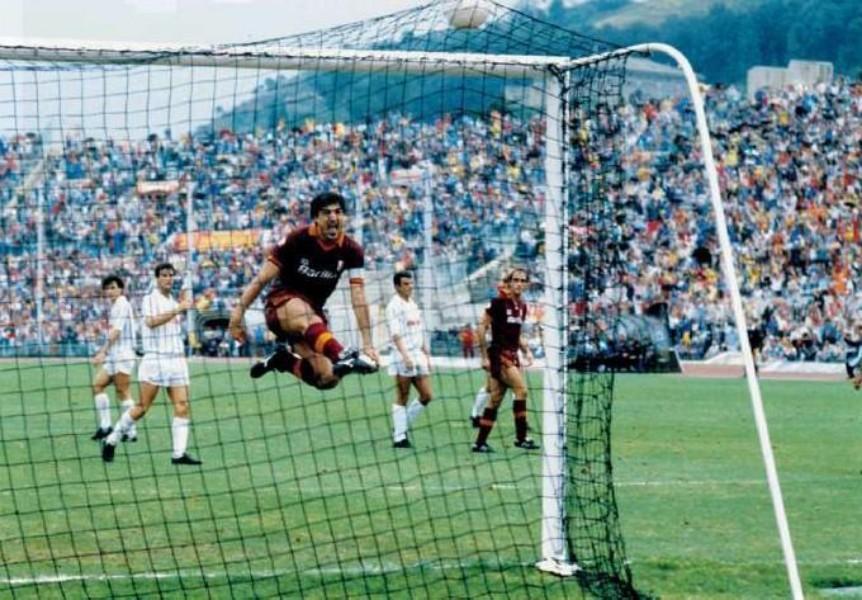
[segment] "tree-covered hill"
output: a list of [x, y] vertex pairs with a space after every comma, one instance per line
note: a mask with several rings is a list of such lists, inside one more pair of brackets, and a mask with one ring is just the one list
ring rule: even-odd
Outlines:
[[698, 72], [711, 82], [743, 82], [748, 68], [755, 65], [785, 66], [791, 58], [834, 62], [837, 73], [858, 78], [862, 67], [862, 3], [857, 0], [648, 0], [595, 0], [567, 7], [563, 0], [554, 0], [545, 10], [533, 10], [537, 16], [589, 35], [624, 45], [652, 41], [666, 42], [677, 47], [687, 55]]

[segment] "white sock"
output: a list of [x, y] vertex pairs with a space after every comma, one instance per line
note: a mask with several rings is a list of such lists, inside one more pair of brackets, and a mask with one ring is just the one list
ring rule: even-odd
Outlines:
[[174, 417], [172, 421], [172, 430], [173, 452], [172, 454], [173, 458], [179, 458], [185, 454], [187, 448], [190, 426], [190, 420], [187, 418]]
[[117, 422], [111, 434], [106, 439], [107, 444], [117, 445], [121, 438], [122, 434], [128, 431], [130, 427], [133, 427], [135, 423], [130, 414], [130, 409], [126, 409]]
[[415, 420], [421, 413], [425, 407], [419, 400], [418, 398], [414, 398], [410, 403], [407, 408], [407, 422], [408, 426], [412, 424]]
[[[121, 403], [124, 413], [128, 412], [135, 404], [134, 400], [132, 398], [128, 398]], [[127, 428], [126, 433], [131, 437], [137, 437], [136, 424], [132, 419], [130, 424]]]
[[489, 395], [485, 387], [481, 387], [478, 391], [476, 395], [473, 407], [471, 413], [471, 417], [480, 417], [483, 413], [485, 407], [489, 399]]
[[100, 429], [108, 429], [111, 425], [111, 420], [110, 401], [109, 396], [103, 392], [95, 395], [94, 398], [96, 408], [99, 421], [99, 425]]
[[392, 406], [393, 432], [393, 442], [399, 442], [407, 437], [408, 419], [407, 410], [405, 406], [396, 404]]

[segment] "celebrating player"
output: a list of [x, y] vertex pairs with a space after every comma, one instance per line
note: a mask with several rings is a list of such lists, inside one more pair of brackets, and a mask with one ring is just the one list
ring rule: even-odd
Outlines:
[[113, 462], [116, 446], [122, 434], [127, 433], [134, 424], [145, 415], [151, 406], [160, 388], [165, 387], [174, 409], [172, 424], [172, 463], [176, 465], [200, 465], [201, 461], [189, 456], [186, 451], [190, 429], [189, 408], [189, 374], [184, 352], [180, 318], [192, 305], [190, 294], [176, 302], [171, 293], [176, 269], [169, 263], [161, 263], [155, 267], [156, 287], [143, 298], [142, 313], [144, 320], [143, 338], [144, 354], [138, 373], [140, 390], [138, 403], [123, 413], [112, 433], [103, 440], [102, 457], [105, 462]]
[[[528, 282], [526, 269], [514, 268], [505, 275], [506, 292], [493, 299], [484, 314], [478, 328], [477, 334], [483, 368], [489, 372], [489, 400], [480, 420], [478, 435], [472, 448], [473, 452], [482, 453], [494, 452], [487, 443], [487, 439], [496, 421], [498, 409], [507, 389], [512, 389], [514, 397], [513, 408], [516, 435], [515, 446], [524, 449], [535, 449], [539, 447], [527, 434], [527, 388], [521, 371], [518, 353], [519, 348], [524, 355], [526, 367], [532, 363], [532, 355], [527, 344], [521, 336], [521, 329], [527, 313], [527, 306], [521, 297]], [[491, 344], [487, 343], [486, 332], [491, 327]]]
[[[250, 376], [257, 379], [270, 371], [290, 372], [306, 383], [319, 389], [329, 389], [337, 385], [341, 378], [350, 372], [371, 373], [378, 369], [378, 358], [372, 343], [370, 315], [364, 292], [364, 252], [358, 244], [344, 233], [346, 220], [344, 199], [339, 193], [327, 192], [318, 195], [312, 200], [310, 213], [312, 224], [294, 231], [279, 245], [272, 250], [266, 263], [243, 292], [232, 313], [229, 326], [232, 337], [243, 342], [246, 336], [242, 325], [244, 313], [269, 282], [275, 282], [266, 299], [265, 314], [268, 327], [277, 337], [279, 345], [274, 353], [252, 366]], [[351, 301], [363, 344], [362, 351], [343, 347], [329, 329], [323, 308], [345, 270], [349, 275]]]
[[[394, 350], [389, 372], [396, 378], [396, 401], [392, 408], [393, 432], [393, 446], [397, 448], [411, 448], [407, 430], [412, 423], [432, 400], [430, 373], [430, 354], [425, 340], [424, 325], [420, 309], [412, 298], [414, 281], [412, 275], [406, 271], [398, 271], [392, 279], [396, 292], [386, 307], [386, 318]], [[407, 404], [411, 385], [415, 387], [420, 397]]]
[[[130, 390], [131, 374], [134, 368], [135, 354], [134, 349], [135, 337], [134, 316], [131, 304], [124, 294], [124, 281], [116, 275], [109, 275], [102, 280], [101, 288], [111, 303], [109, 322], [109, 331], [106, 341], [93, 357], [93, 362], [98, 368], [92, 384], [95, 404], [100, 426], [90, 438], [94, 440], [100, 440], [108, 436], [112, 431], [110, 400], [105, 390], [112, 382], [115, 388], [117, 397], [124, 411], [130, 409], [134, 404]], [[130, 441], [136, 441], [137, 435], [133, 425], [123, 437]]]

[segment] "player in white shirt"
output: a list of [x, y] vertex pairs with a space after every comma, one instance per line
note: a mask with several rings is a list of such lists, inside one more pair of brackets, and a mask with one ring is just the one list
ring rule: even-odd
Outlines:
[[[388, 372], [396, 378], [396, 401], [392, 408], [393, 430], [393, 446], [397, 448], [411, 448], [407, 433], [410, 426], [432, 399], [430, 356], [425, 338], [424, 325], [421, 312], [412, 297], [414, 283], [412, 275], [406, 271], [398, 271], [392, 279], [396, 292], [386, 307], [386, 319], [393, 346], [392, 360]], [[408, 407], [407, 403], [411, 385], [415, 387], [419, 394]]]
[[[124, 281], [116, 275], [109, 275], [102, 280], [101, 289], [111, 302], [108, 336], [104, 344], [93, 357], [93, 364], [98, 368], [92, 384], [99, 425], [91, 439], [100, 440], [112, 433], [110, 399], [105, 391], [112, 382], [115, 388], [117, 397], [124, 411], [134, 406], [130, 390], [130, 382], [135, 360], [134, 344], [135, 340], [135, 326], [134, 315], [131, 304], [124, 294]], [[136, 441], [137, 434], [134, 426], [123, 436], [123, 440]]]
[[113, 461], [116, 446], [123, 434], [146, 414], [155, 399], [160, 388], [165, 387], [175, 410], [172, 425], [172, 463], [179, 465], [198, 465], [202, 463], [186, 453], [190, 428], [189, 413], [189, 375], [182, 338], [181, 317], [192, 305], [190, 294], [178, 302], [170, 295], [176, 270], [170, 263], [161, 263], [155, 267], [156, 288], [145, 296], [142, 303], [144, 356], [139, 367], [138, 376], [140, 389], [139, 402], [123, 414], [111, 434], [103, 440], [102, 457], [105, 462]]

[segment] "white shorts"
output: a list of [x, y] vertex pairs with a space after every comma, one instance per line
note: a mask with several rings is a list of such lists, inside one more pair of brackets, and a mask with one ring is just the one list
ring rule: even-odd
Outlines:
[[151, 357], [145, 356], [141, 362], [138, 371], [138, 378], [140, 382], [145, 382], [162, 387], [188, 386], [190, 381], [186, 357]]
[[413, 368], [407, 368], [403, 361], [400, 353], [397, 350], [393, 352], [393, 360], [390, 362], [388, 370], [391, 376], [411, 377], [428, 376], [430, 372], [429, 358], [422, 352], [417, 352], [412, 355], [413, 364]]
[[135, 359], [133, 358], [124, 359], [122, 358], [107, 358], [103, 364], [103, 366], [107, 375], [112, 377], [118, 373], [129, 375], [133, 374]]

